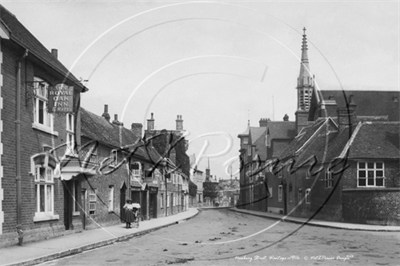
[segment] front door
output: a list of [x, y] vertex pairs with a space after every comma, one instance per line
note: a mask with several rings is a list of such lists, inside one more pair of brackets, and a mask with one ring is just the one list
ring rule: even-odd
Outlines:
[[145, 220], [147, 216], [147, 190], [143, 191], [141, 191], [141, 204], [140, 202], [141, 208], [141, 213], [142, 219], [144, 219]]
[[152, 218], [157, 218], [157, 194], [155, 193], [151, 193], [150, 191], [150, 195], [149, 210], [149, 217]]
[[65, 230], [69, 230], [73, 229], [72, 226], [72, 203], [73, 205], [71, 192], [72, 190], [72, 182], [71, 180], [69, 181], [63, 181], [64, 199], [64, 222]]
[[86, 189], [82, 189], [81, 192], [81, 211], [82, 227], [84, 231], [86, 228], [86, 215], [87, 211], [86, 198]]
[[125, 211], [123, 207], [125, 205], [126, 199], [126, 186], [124, 185], [120, 190], [120, 218], [121, 222], [125, 222]]

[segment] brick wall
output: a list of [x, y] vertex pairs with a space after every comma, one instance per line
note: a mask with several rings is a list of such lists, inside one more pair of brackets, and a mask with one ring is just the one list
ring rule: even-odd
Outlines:
[[[37, 240], [64, 234], [64, 193], [61, 179], [55, 178], [54, 182], [54, 214], [59, 215], [59, 220], [37, 222], [33, 221], [36, 209], [34, 177], [31, 173], [31, 156], [43, 152], [43, 145], [53, 147], [57, 146], [65, 141], [66, 130], [66, 117], [54, 115], [54, 129], [58, 132], [58, 136], [43, 132], [32, 127], [33, 119], [33, 100], [26, 97], [27, 88], [25, 85], [27, 81], [33, 81], [33, 77], [37, 76], [52, 84], [62, 81], [63, 77], [52, 70], [44, 67], [37, 61], [32, 61], [30, 56], [21, 64], [21, 120], [21, 159], [22, 209], [22, 228], [24, 232], [24, 242]], [[4, 193], [4, 199], [2, 203], [4, 214], [3, 230], [0, 239], [4, 245], [17, 243], [16, 232], [17, 211], [16, 200], [16, 151], [15, 115], [16, 93], [16, 63], [24, 51], [17, 48], [8, 42], [1, 46], [3, 57], [2, 69], [3, 77], [3, 84], [1, 92], [3, 103], [1, 114], [3, 124], [2, 141], [3, 146], [2, 163], [4, 176], [2, 180], [2, 186]], [[65, 149], [58, 149], [57, 155], [62, 156]]]
[[[124, 183], [128, 186], [128, 176], [127, 165], [125, 164], [109, 174], [96, 175], [88, 178], [82, 181], [82, 188], [87, 190], [88, 194], [91, 189], [97, 189], [96, 209], [94, 214], [89, 214], [89, 200], [88, 198], [86, 208], [88, 211], [89, 216], [86, 220], [88, 229], [93, 228], [97, 228], [99, 225], [104, 226], [121, 223], [120, 219], [121, 213], [125, 211], [120, 208], [121, 189]], [[99, 144], [97, 151], [97, 155], [99, 163], [103, 159], [110, 156], [112, 148], [102, 144]], [[109, 211], [109, 189], [110, 185], [114, 187], [113, 211]], [[82, 145], [84, 145], [91, 140], [85, 138], [82, 138]], [[126, 195], [123, 203], [125, 204], [126, 199], [129, 197], [127, 188], [126, 191]], [[112, 169], [109, 167], [103, 168], [103, 173]], [[118, 161], [122, 160], [122, 154], [118, 153]]]
[[343, 217], [345, 222], [364, 223], [368, 224], [391, 225], [400, 225], [400, 215], [398, 207], [400, 204], [400, 188], [376, 189], [362, 189], [351, 189], [343, 190]]

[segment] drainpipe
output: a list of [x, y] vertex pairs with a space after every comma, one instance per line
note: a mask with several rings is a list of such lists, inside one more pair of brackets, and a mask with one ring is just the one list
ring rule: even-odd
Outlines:
[[21, 182], [21, 129], [20, 131], [21, 123], [20, 119], [21, 113], [21, 61], [25, 59], [29, 53], [27, 49], [24, 54], [17, 62], [17, 69], [16, 104], [16, 116], [15, 120], [16, 142], [16, 170], [17, 204], [17, 223], [16, 228], [18, 235], [18, 245], [22, 246], [23, 241], [22, 218], [22, 206], [21, 201], [22, 203]]

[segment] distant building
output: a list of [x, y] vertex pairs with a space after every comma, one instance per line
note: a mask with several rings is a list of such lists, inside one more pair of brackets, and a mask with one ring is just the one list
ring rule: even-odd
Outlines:
[[195, 162], [195, 155], [191, 156], [191, 174], [190, 178], [192, 181], [197, 187], [197, 192], [195, 197], [191, 199], [190, 205], [195, 206], [202, 206], [203, 200], [204, 202], [203, 195], [203, 181], [204, 183], [206, 177], [205, 176], [203, 172], [197, 169], [197, 167], [192, 168]]
[[188, 148], [188, 143], [184, 137], [183, 120], [181, 115], [178, 115], [176, 121], [176, 130], [155, 130], [155, 122], [154, 115], [152, 112], [150, 119], [147, 120], [147, 128], [145, 131], [145, 138], [157, 151], [161, 156], [163, 161], [166, 165], [167, 171], [162, 173], [165, 178], [160, 187], [159, 191], [162, 196], [160, 200], [163, 207], [163, 212], [165, 216], [171, 215], [186, 210], [189, 206], [189, 190], [190, 168], [190, 161], [186, 152]]

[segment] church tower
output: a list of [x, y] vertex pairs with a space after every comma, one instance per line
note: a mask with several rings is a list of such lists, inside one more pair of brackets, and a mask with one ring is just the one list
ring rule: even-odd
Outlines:
[[311, 102], [311, 98], [314, 87], [314, 78], [311, 74], [309, 63], [307, 48], [307, 37], [305, 32], [307, 28], [304, 28], [303, 31], [302, 48], [301, 63], [299, 76], [297, 82], [297, 87], [296, 87], [298, 95], [297, 99], [298, 103], [296, 114], [296, 125], [297, 133], [304, 127], [308, 125], [308, 113], [310, 106]]

